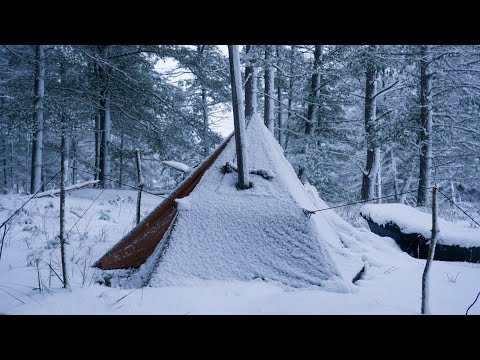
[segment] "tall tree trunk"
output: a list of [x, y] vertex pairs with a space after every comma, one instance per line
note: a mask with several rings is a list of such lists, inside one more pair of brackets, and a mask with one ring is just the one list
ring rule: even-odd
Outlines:
[[[279, 125], [278, 134], [278, 140], [281, 147], [285, 150], [285, 134], [284, 130], [285, 122], [285, 114], [283, 106], [283, 83], [284, 77], [278, 71], [277, 80], [277, 87], [278, 109], [278, 127]], [[280, 46], [276, 45], [276, 53], [278, 61], [278, 65], [281, 65], [280, 56]]]
[[[294, 61], [296, 46], [292, 44], [290, 48], [289, 61], [289, 76], [288, 93], [287, 116], [285, 127], [287, 127], [291, 120], [292, 116], [293, 94], [293, 89], [295, 80], [293, 75], [295, 70]], [[287, 132], [285, 135], [285, 151], [288, 146], [288, 141], [289, 137]]]
[[280, 146], [285, 150], [285, 134], [284, 129], [285, 125], [283, 103], [283, 96], [281, 87], [280, 86], [277, 88], [278, 96], [279, 107], [278, 112], [278, 121], [279, 127], [278, 134], [278, 138]]
[[381, 200], [382, 194], [382, 186], [381, 165], [381, 149], [377, 146], [376, 151], [375, 157], [377, 172], [376, 178], [377, 190], [376, 195], [378, 199], [377, 201], [380, 205], [382, 202], [382, 198]]
[[452, 181], [450, 181], [451, 197], [452, 201], [455, 203], [457, 202], [455, 189], [454, 182]]
[[100, 124], [100, 144], [99, 167], [100, 167], [99, 186], [103, 188], [108, 187], [107, 179], [110, 178], [110, 153], [111, 131], [110, 93], [109, 84], [109, 71], [108, 62], [110, 47], [109, 45], [99, 45], [98, 50], [100, 57], [100, 61], [98, 70], [100, 82], [100, 96], [99, 100], [100, 106], [99, 116]]
[[124, 132], [122, 129], [121, 134], [120, 150], [119, 159], [119, 183], [118, 185], [120, 189], [123, 189], [123, 175], [124, 167], [123, 163], [124, 149]]
[[[13, 191], [14, 185], [14, 154], [14, 145], [12, 139], [10, 142], [10, 187]], [[15, 181], [17, 186], [18, 189], [18, 181]], [[18, 178], [18, 175], [15, 175], [16, 178]], [[18, 174], [18, 169], [17, 172]]]
[[399, 190], [398, 175], [397, 171], [396, 160], [394, 155], [394, 151], [393, 146], [390, 150], [391, 158], [391, 164], [393, 179], [394, 184], [395, 200], [397, 202], [399, 202], [399, 195], [400, 191]]
[[427, 206], [429, 202], [428, 199], [428, 189], [431, 183], [432, 151], [432, 96], [431, 92], [432, 84], [432, 75], [429, 70], [429, 66], [431, 61], [431, 55], [428, 45], [422, 45], [420, 53], [421, 54], [420, 65], [420, 105], [421, 109], [420, 114], [420, 132], [419, 136], [420, 142], [420, 157], [419, 178], [418, 189], [417, 206]]
[[254, 45], [246, 45], [246, 52], [245, 83], [245, 118], [248, 119], [255, 113], [257, 112], [257, 87], [258, 69], [255, 64], [256, 58], [255, 52], [256, 52]]
[[409, 191], [411, 183], [413, 176], [413, 165], [408, 172], [407, 178], [406, 178], [404, 182], [400, 193], [402, 194], [399, 196], [398, 203], [403, 204], [406, 202], [406, 198], [407, 196], [406, 192]]
[[232, 99], [234, 120], [235, 138], [237, 158], [238, 176], [238, 187], [241, 189], [247, 189], [250, 187], [248, 162], [247, 153], [247, 147], [245, 135], [245, 124], [242, 85], [238, 45], [228, 45], [230, 70], [231, 79]]
[[77, 173], [76, 169], [77, 165], [77, 143], [74, 137], [72, 136], [71, 140], [72, 150], [71, 162], [72, 164], [71, 175], [72, 173], [71, 180], [71, 184], [76, 184], [77, 180]]
[[44, 97], [45, 69], [45, 49], [43, 45], [35, 45], [35, 70], [34, 93], [34, 124], [33, 129], [31, 179], [30, 192], [33, 193], [39, 189], [41, 185], [43, 152], [43, 119]]
[[320, 83], [321, 77], [320, 73], [323, 53], [323, 45], [315, 45], [314, 58], [311, 80], [310, 91], [308, 99], [307, 118], [308, 120], [305, 124], [305, 134], [307, 135], [312, 134], [315, 126], [316, 121], [318, 117], [319, 103], [320, 88], [321, 84]]
[[137, 197], [136, 218], [136, 224], [140, 224], [139, 223], [141, 219], [141, 202], [142, 190], [144, 185], [142, 177], [141, 166], [141, 154], [139, 149], [137, 149], [135, 153], [135, 157], [137, 172], [137, 182], [138, 190]]
[[[374, 184], [378, 169], [375, 165], [379, 163], [376, 160], [376, 151], [374, 141], [374, 125], [376, 118], [376, 102], [377, 80], [377, 71], [372, 59], [369, 58], [367, 61], [364, 112], [365, 129], [367, 149], [367, 158], [365, 170], [364, 170], [362, 179], [361, 198], [363, 200], [368, 200], [372, 198], [374, 194]], [[375, 45], [369, 45], [369, 56], [373, 56], [376, 50]]]
[[46, 184], [45, 177], [46, 176], [45, 174], [46, 170], [42, 161], [41, 174], [41, 191], [44, 192], [45, 190], [45, 182]]
[[[29, 164], [29, 160], [31, 159], [31, 151], [30, 146], [33, 142], [33, 140], [31, 142], [29, 136], [30, 138], [30, 134], [27, 134], [27, 150], [25, 154], [24, 165], [24, 170], [25, 176], [23, 180], [23, 191], [28, 191], [30, 184], [29, 185], [31, 178], [31, 172], [32, 168]], [[33, 134], [32, 137], [33, 138]]]
[[68, 138], [66, 135], [66, 127], [65, 110], [62, 110], [61, 121], [61, 168], [60, 191], [60, 233], [59, 237], [60, 243], [61, 260], [63, 281], [63, 287], [66, 288], [69, 286], [68, 282], [66, 264], [66, 253], [65, 245], [66, 241], [65, 226], [65, 184], [67, 176], [68, 162]]
[[199, 55], [200, 59], [200, 69], [201, 67], [199, 78], [201, 85], [201, 107], [203, 123], [203, 134], [202, 138], [203, 146], [203, 152], [205, 157], [208, 155], [210, 147], [208, 136], [209, 124], [208, 109], [207, 94], [207, 90], [205, 82], [205, 78], [204, 69], [205, 68], [204, 61], [204, 53], [206, 45], [197, 45], [197, 51]]
[[[100, 171], [100, 166], [99, 162], [100, 154], [100, 143], [101, 139], [100, 126], [100, 100], [98, 103], [98, 109], [94, 112], [93, 116], [94, 126], [94, 133], [95, 149], [94, 166], [95, 167], [94, 174], [95, 172], [94, 179], [99, 181]], [[99, 95], [100, 91], [100, 87], [99, 82], [100, 82], [99, 73], [99, 64], [96, 60], [93, 64], [94, 79], [98, 80], [95, 82], [95, 90]], [[99, 185], [96, 183], [95, 187]]]
[[205, 157], [209, 154], [209, 150], [210, 146], [208, 137], [209, 123], [208, 111], [207, 96], [207, 90], [202, 84], [201, 95], [202, 110], [203, 128], [203, 143], [204, 141], [203, 149]]
[[265, 90], [264, 103], [264, 120], [265, 124], [271, 133], [274, 134], [274, 70], [271, 64], [272, 60], [272, 51], [271, 46], [267, 45], [265, 48], [265, 67], [264, 74]]
[[8, 182], [7, 181], [7, 156], [6, 141], [4, 137], [3, 142], [3, 149], [2, 153], [3, 157], [3, 181], [4, 193], [7, 193]]
[[[307, 121], [305, 121], [305, 126], [306, 144], [302, 152], [307, 155], [308, 151], [308, 146], [311, 141], [312, 143], [312, 137], [314, 133], [314, 128], [318, 115], [319, 106], [320, 82], [321, 77], [319, 72], [321, 66], [323, 51], [323, 45], [315, 45], [313, 65], [310, 86], [310, 92], [308, 98], [307, 117]], [[301, 181], [305, 184], [306, 178], [305, 167], [301, 164], [298, 175]]]
[[94, 163], [95, 169], [95, 180], [98, 180], [100, 175], [100, 143], [101, 137], [100, 120], [99, 113], [98, 113], [94, 115], [95, 139], [95, 165]]

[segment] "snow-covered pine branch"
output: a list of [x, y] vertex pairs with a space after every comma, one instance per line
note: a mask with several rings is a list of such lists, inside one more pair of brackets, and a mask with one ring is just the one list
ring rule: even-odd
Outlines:
[[193, 169], [188, 166], [187, 165], [180, 162], [172, 161], [162, 161], [162, 164], [166, 165], [175, 169], [181, 171], [185, 173], [188, 173]]

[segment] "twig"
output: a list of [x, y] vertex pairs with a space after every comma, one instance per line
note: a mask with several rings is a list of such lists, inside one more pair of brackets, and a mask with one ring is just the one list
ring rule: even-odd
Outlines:
[[4, 285], [1, 285], [0, 283], [0, 287], [4, 287], [15, 291], [23, 295], [28, 297], [32, 300], [39, 304], [41, 303], [39, 302], [29, 295], [12, 287]]
[[51, 271], [53, 271], [54, 275], [55, 274], [62, 284], [63, 284], [63, 281], [57, 273], [50, 264], [43, 260], [42, 260], [44, 263], [48, 265]]
[[392, 267], [388, 269], [383, 273], [390, 273], [399, 269], [400, 268], [396, 266], [392, 266]]
[[14, 295], [8, 292], [0, 287], [0, 290], [6, 293], [22, 303], [24, 304], [26, 303]]
[[120, 298], [114, 302], [111, 306], [113, 306], [120, 301], [125, 298], [129, 295], [133, 293], [134, 291], [138, 290], [137, 288], [133, 290], [129, 293]]
[[480, 292], [479, 292], [476, 297], [475, 301], [470, 305], [466, 311], [465, 315], [468, 315], [468, 312], [473, 305], [475, 304], [478, 299], [480, 295]]

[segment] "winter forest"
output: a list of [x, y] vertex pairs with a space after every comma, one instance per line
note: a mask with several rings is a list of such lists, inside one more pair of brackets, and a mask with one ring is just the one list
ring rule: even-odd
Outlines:
[[[51, 303], [43, 308], [54, 313], [56, 301], [44, 299], [58, 290], [62, 269], [69, 273], [73, 289], [95, 283], [92, 265], [139, 221], [134, 215], [139, 187], [143, 190], [142, 220], [166, 196], [233, 132], [231, 73], [227, 45], [0, 45], [0, 219], [3, 222], [33, 194], [59, 189], [63, 175], [66, 189], [83, 188], [67, 193], [67, 231], [85, 215], [89, 204], [105, 189], [104, 209], [98, 203], [92, 209], [97, 212], [83, 230], [74, 230], [66, 259], [55, 257], [59, 199], [52, 193], [39, 197], [13, 219], [15, 224], [6, 227], [0, 255], [0, 287], [6, 299], [0, 301], [0, 312], [9, 312], [18, 305], [20, 313], [38, 313], [40, 299]], [[369, 234], [368, 246], [351, 240], [352, 258], [358, 258], [363, 268], [362, 281], [375, 283], [377, 295], [351, 291], [358, 299], [356, 308], [344, 311], [334, 306], [317, 309], [323, 295], [313, 291], [306, 299], [306, 312], [317, 313], [419, 313], [420, 259], [405, 260], [410, 257], [395, 248], [393, 240], [379, 250], [373, 245], [388, 241], [369, 233], [365, 220], [359, 214], [361, 205], [343, 205], [370, 200], [370, 204], [395, 203], [432, 212], [432, 185], [448, 197], [438, 196], [438, 211], [441, 218], [479, 230], [471, 219], [480, 220], [480, 47], [476, 45], [239, 45], [242, 95], [246, 123], [257, 113], [273, 136], [305, 189], [315, 189], [320, 206], [341, 206], [334, 212], [338, 218], [326, 220], [335, 229], [354, 225], [339, 241], [348, 248], [348, 240]], [[477, 266], [470, 263], [443, 263], [431, 283], [438, 288], [462, 286], [460, 293], [465, 294], [455, 305], [436, 305], [439, 313], [463, 313], [480, 289]], [[220, 303], [225, 301], [223, 290], [241, 293], [245, 298], [253, 293], [278, 294], [272, 313], [298, 313], [292, 302], [280, 299], [281, 285], [241, 285], [231, 282], [227, 290], [222, 285], [195, 289], [211, 294]], [[409, 306], [383, 299], [388, 274], [407, 284], [406, 266], [397, 265], [395, 256], [405, 256], [398, 264], [413, 262], [407, 273], [419, 277], [412, 286], [416, 292], [405, 301]], [[26, 262], [30, 274], [11, 276], [10, 282], [25, 280], [33, 290], [15, 288], [28, 296], [37, 296], [35, 302], [7, 287], [15, 287], [1, 276]], [[88, 313], [118, 313], [116, 299], [127, 293], [125, 288], [105, 297], [116, 305], [107, 310], [93, 305], [82, 310]], [[142, 312], [140, 302], [146, 302], [143, 312], [155, 312], [153, 299], [127, 298], [130, 313]], [[226, 313], [257, 313], [257, 308], [245, 307], [238, 311], [237, 303], [217, 311]], [[189, 308], [168, 306], [158, 312], [189, 312]], [[215, 312], [213, 304], [195, 309], [197, 313]], [[25, 245], [25, 251], [14, 253], [15, 240]], [[370, 308], [370, 299], [386, 304], [384, 308]], [[69, 302], [69, 293], [55, 294], [60, 301]], [[94, 294], [97, 297], [103, 291], [98, 284]], [[75, 192], [85, 194], [73, 201]]]
[[[327, 202], [342, 202], [402, 193], [417, 188], [417, 193], [397, 196], [396, 201], [422, 205], [429, 201], [424, 189], [434, 182], [455, 197], [469, 199], [477, 197], [480, 137], [480, 49], [476, 46], [421, 46], [249, 45], [244, 47], [241, 56], [246, 102], [246, 118], [255, 110], [262, 114], [266, 124], [278, 140], [302, 181], [314, 185]], [[34, 193], [44, 180], [49, 180], [59, 170], [62, 130], [65, 135], [71, 167], [66, 183], [73, 184], [80, 180], [99, 179], [98, 187], [121, 187], [105, 180], [113, 177], [123, 183], [135, 183], [136, 175], [132, 152], [138, 148], [146, 159], [144, 165], [146, 188], [168, 190], [176, 184], [175, 174], [157, 162], [174, 159], [191, 166], [199, 162], [223, 139], [213, 126], [229, 114], [231, 107], [228, 55], [215, 45], [179, 46], [45, 46], [2, 46], [1, 49], [1, 185], [3, 193]], [[156, 64], [164, 59], [174, 59], [175, 66], [164, 72], [156, 71]], [[59, 179], [54, 179], [49, 186], [57, 188]]]

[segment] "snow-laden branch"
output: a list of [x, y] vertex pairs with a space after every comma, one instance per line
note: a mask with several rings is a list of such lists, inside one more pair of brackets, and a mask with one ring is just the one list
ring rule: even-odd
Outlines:
[[375, 98], [383, 94], [384, 95], [385, 95], [390, 92], [401, 88], [406, 87], [402, 85], [401, 86], [395, 87], [399, 82], [398, 80], [391, 85], [376, 93], [373, 97], [374, 98]]
[[192, 169], [188, 166], [185, 164], [179, 162], [173, 161], [162, 161], [162, 164], [166, 165], [175, 169], [183, 172], [186, 173], [190, 172]]
[[[91, 180], [84, 182], [75, 184], [67, 187], [65, 187], [65, 191], [68, 191], [82, 188], [89, 185], [97, 184], [100, 180]], [[38, 193], [35, 197], [37, 198], [49, 196], [53, 196], [60, 193], [60, 189], [54, 189]]]

